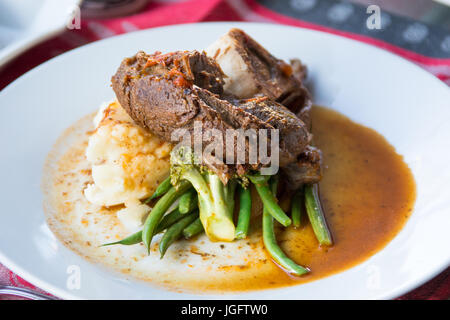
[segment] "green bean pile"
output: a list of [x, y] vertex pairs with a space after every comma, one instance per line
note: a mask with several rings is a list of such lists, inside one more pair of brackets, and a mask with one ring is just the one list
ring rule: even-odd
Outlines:
[[[156, 201], [144, 224], [143, 229], [119, 241], [105, 244], [102, 246], [117, 245], [133, 245], [143, 242], [149, 253], [152, 240], [154, 235], [164, 232], [159, 244], [159, 251], [162, 259], [170, 245], [182, 237], [189, 239], [204, 232], [205, 230], [199, 215], [199, 204], [202, 199], [197, 195], [196, 190], [188, 180], [182, 180], [174, 186], [169, 177], [160, 184], [152, 196], [142, 202], [147, 204], [152, 201]], [[301, 218], [305, 209], [315, 235], [320, 245], [332, 246], [332, 239], [320, 204], [317, 185], [307, 185], [295, 192], [291, 200], [291, 213], [290, 217], [281, 209], [276, 198], [278, 182], [278, 176], [264, 176], [257, 174], [247, 176], [248, 180], [253, 184], [263, 203], [262, 227], [263, 231], [263, 242], [267, 251], [275, 262], [289, 273], [298, 277], [309, 272], [308, 268], [299, 265], [289, 258], [282, 250], [277, 243], [274, 227], [275, 220], [285, 227], [292, 225], [297, 228], [301, 226]], [[240, 202], [234, 239], [245, 239], [248, 235], [252, 205], [252, 198], [249, 185], [240, 184], [235, 180], [231, 180], [223, 190], [223, 198], [227, 202], [229, 214], [233, 215], [235, 193]], [[168, 210], [179, 199], [177, 208], [169, 212]]]

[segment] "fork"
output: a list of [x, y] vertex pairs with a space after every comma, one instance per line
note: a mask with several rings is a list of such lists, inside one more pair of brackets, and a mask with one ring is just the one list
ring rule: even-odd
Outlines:
[[53, 297], [31, 290], [12, 286], [8, 286], [0, 285], [0, 295], [9, 295], [21, 297], [33, 300], [58, 300], [57, 298]]

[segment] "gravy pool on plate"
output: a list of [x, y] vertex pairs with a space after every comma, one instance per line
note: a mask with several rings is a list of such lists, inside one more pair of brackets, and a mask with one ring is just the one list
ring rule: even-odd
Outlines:
[[309, 267], [312, 271], [299, 279], [288, 275], [272, 263], [262, 244], [260, 229], [255, 222], [248, 239], [235, 241], [231, 243], [212, 243], [204, 235], [189, 241], [183, 240], [173, 244], [162, 261], [157, 253], [157, 240], [152, 246], [152, 253], [148, 256], [143, 245], [108, 247], [98, 247], [103, 243], [126, 237], [128, 233], [115, 215], [120, 206], [106, 208], [91, 204], [85, 198], [83, 192], [86, 186], [91, 180], [90, 166], [85, 157], [85, 150], [92, 125], [93, 115], [84, 118], [68, 129], [58, 141], [49, 157], [44, 176], [45, 206], [48, 222], [52, 230], [64, 244], [84, 257], [134, 278], [150, 282], [170, 289], [200, 293], [211, 292], [245, 291], [294, 285], [318, 279], [347, 269], [363, 261], [384, 247], [399, 231], [405, 223], [413, 209], [415, 197], [415, 183], [410, 170], [386, 139], [373, 130], [360, 125], [334, 111], [321, 107], [314, 107], [312, 114], [315, 144], [322, 150], [324, 159], [324, 174], [320, 186], [322, 205], [335, 242], [333, 247], [327, 248], [320, 247], [306, 219], [300, 229], [279, 230], [277, 238], [284, 251], [299, 264]]

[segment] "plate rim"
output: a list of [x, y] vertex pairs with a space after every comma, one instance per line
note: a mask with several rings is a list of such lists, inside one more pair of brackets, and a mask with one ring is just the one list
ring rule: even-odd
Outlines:
[[[404, 58], [389, 51], [363, 42], [327, 32], [294, 26], [257, 22], [201, 22], [199, 23], [193, 23], [179, 24], [139, 30], [118, 35], [89, 43], [68, 51], [48, 60], [25, 73], [13, 81], [0, 91], [0, 97], [5, 94], [25, 80], [42, 69], [60, 59], [65, 59], [70, 56], [76, 54], [80, 51], [87, 50], [92, 46], [101, 46], [106, 43], [116, 41], [121, 38], [125, 38], [131, 35], [148, 33], [156, 30], [189, 27], [197, 25], [217, 25], [244, 28], [249, 25], [274, 28], [299, 30], [313, 34], [319, 34], [328, 36], [339, 39], [339, 41], [347, 41], [355, 45], [365, 47], [375, 51], [379, 54], [389, 56], [401, 63], [408, 64], [410, 68], [414, 68], [430, 81], [434, 83], [433, 86], [439, 86], [443, 88], [448, 89], [447, 85], [425, 69], [414, 63]], [[35, 276], [15, 263], [3, 253], [0, 246], [0, 262], [17, 275], [41, 289], [64, 299], [83, 299], [82, 297], [69, 293], [69, 291], [61, 289]], [[450, 264], [450, 257], [446, 265], [442, 265], [436, 268], [427, 275], [417, 279], [409, 281], [398, 287], [388, 292], [380, 294], [377, 299], [393, 299], [419, 287], [445, 270]], [[344, 273], [364, 263], [368, 260], [384, 250], [397, 235], [384, 247], [366, 260], [354, 266], [337, 273], [329, 276], [330, 277]], [[198, 299], [208, 299], [208, 295], [198, 295]], [[229, 297], [236, 293], [224, 293], [223, 298]], [[282, 290], [283, 288], [259, 290], [258, 291]], [[322, 280], [318, 279], [313, 282]]]

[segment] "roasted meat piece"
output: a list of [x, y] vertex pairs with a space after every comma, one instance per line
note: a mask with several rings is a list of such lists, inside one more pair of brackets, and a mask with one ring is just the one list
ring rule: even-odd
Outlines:
[[[280, 147], [280, 165], [283, 166], [295, 161], [310, 141], [310, 136], [305, 124], [284, 106], [267, 98], [250, 99], [233, 103], [221, 98], [223, 79], [222, 71], [215, 61], [202, 53], [193, 52], [176, 52], [164, 55], [159, 53], [150, 55], [140, 52], [134, 57], [125, 59], [112, 79], [112, 85], [118, 99], [127, 112], [138, 124], [167, 141], [171, 141], [172, 133], [177, 129], [186, 129], [193, 134], [195, 121], [200, 121], [202, 129], [217, 129], [225, 136], [227, 129], [279, 129]], [[263, 164], [257, 163], [251, 166], [237, 163], [228, 165], [206, 158], [202, 162], [221, 177], [225, 183], [234, 173], [243, 174], [249, 169], [257, 169]], [[229, 150], [224, 149], [224, 158]]]
[[223, 75], [220, 68], [212, 59], [201, 53], [194, 51], [192, 52], [176, 52], [165, 54], [157, 53], [149, 55], [143, 52], [139, 52], [133, 57], [124, 59], [116, 73], [112, 78], [112, 86], [121, 105], [138, 124], [170, 142], [172, 131], [176, 128], [181, 128], [194, 121], [200, 112], [199, 99], [194, 91], [200, 87], [210, 92], [220, 94], [223, 90]]
[[[310, 93], [303, 84], [307, 74], [307, 67], [298, 59], [292, 59], [289, 64], [275, 57], [253, 39], [241, 30], [232, 29], [205, 50], [209, 56], [214, 57], [226, 75], [224, 89], [224, 94], [231, 102], [244, 98], [265, 96], [278, 102], [285, 106], [306, 124], [307, 129], [311, 129], [311, 114], [312, 102]], [[320, 163], [321, 155], [319, 150], [313, 148], [314, 152], [310, 150], [301, 155], [295, 160], [290, 159], [289, 164], [283, 168], [285, 175], [289, 177], [294, 189], [303, 183], [314, 183], [320, 181]]]
[[303, 81], [306, 74], [306, 67], [297, 59], [292, 60], [290, 64], [278, 59], [272, 55], [262, 46], [240, 29], [231, 29], [228, 33], [220, 38], [206, 49], [207, 54], [215, 59], [226, 75], [224, 89], [228, 93], [242, 99], [249, 98], [259, 95], [266, 96], [275, 101], [282, 104], [297, 115], [309, 126], [310, 120], [309, 112], [311, 105], [311, 98], [309, 92], [303, 85]]

